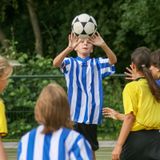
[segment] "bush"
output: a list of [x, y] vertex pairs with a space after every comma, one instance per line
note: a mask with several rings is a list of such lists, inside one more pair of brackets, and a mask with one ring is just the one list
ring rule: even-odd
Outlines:
[[[17, 53], [14, 48], [11, 48], [10, 52], [4, 55], [12, 59], [15, 59], [23, 65], [14, 69], [14, 73], [11, 78], [9, 84], [7, 88], [3, 94], [3, 98], [5, 102], [8, 120], [8, 124], [9, 132], [7, 138], [18, 138], [26, 132], [37, 125], [34, 119], [34, 106], [39, 94], [43, 87], [52, 82], [56, 82], [62, 86], [66, 89], [66, 85], [65, 80], [59, 69], [53, 68], [52, 63], [52, 59], [50, 58], [37, 57], [31, 58], [25, 53]], [[120, 111], [122, 111], [122, 99], [121, 95], [123, 86], [124, 86], [124, 82], [123, 78], [115, 77], [110, 77], [103, 80], [104, 92], [104, 106], [108, 106]], [[114, 121], [110, 119], [103, 119], [102, 125], [98, 127], [99, 135], [103, 138], [115, 138], [120, 128], [121, 122]]]

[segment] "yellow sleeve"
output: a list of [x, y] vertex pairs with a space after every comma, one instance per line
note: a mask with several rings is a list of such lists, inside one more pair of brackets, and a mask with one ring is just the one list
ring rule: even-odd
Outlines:
[[129, 114], [129, 113], [133, 112], [133, 113], [135, 116], [137, 112], [138, 102], [138, 86], [136, 82], [132, 82], [128, 83], [125, 87], [123, 91], [123, 102], [124, 110], [125, 114]]
[[5, 108], [4, 104], [2, 100], [0, 100], [0, 136], [4, 136], [8, 133], [7, 128], [7, 123], [5, 113]]

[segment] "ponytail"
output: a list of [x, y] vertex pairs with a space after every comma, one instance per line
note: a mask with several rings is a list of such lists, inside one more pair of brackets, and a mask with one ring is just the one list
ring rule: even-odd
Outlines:
[[152, 75], [150, 71], [145, 65], [141, 65], [142, 67], [142, 71], [144, 75], [147, 80], [148, 84], [152, 94], [159, 103], [160, 101], [160, 88], [155, 81], [155, 80]]
[[140, 47], [138, 48], [133, 52], [131, 56], [131, 60], [136, 66], [137, 70], [143, 73], [148, 83], [150, 90], [152, 94], [158, 102], [159, 100], [160, 102], [160, 87], [156, 84], [155, 80], [152, 75], [149, 69], [152, 62], [150, 62], [150, 55], [151, 51], [148, 48], [144, 47]]

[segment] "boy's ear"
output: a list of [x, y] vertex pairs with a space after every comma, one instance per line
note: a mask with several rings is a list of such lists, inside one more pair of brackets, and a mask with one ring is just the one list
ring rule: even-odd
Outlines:
[[94, 47], [95, 46], [92, 46], [91, 53], [93, 53]]
[[74, 51], [78, 52], [77, 51], [77, 45], [74, 49]]
[[91, 53], [93, 53], [93, 48], [92, 46]]

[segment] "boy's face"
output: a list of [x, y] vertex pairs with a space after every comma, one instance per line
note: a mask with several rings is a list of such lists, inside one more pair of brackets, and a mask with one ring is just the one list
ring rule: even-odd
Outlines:
[[89, 39], [82, 39], [82, 40], [75, 49], [76, 53], [77, 51], [78, 56], [84, 58], [90, 55], [91, 52], [92, 54], [93, 50], [93, 45], [87, 40]]

